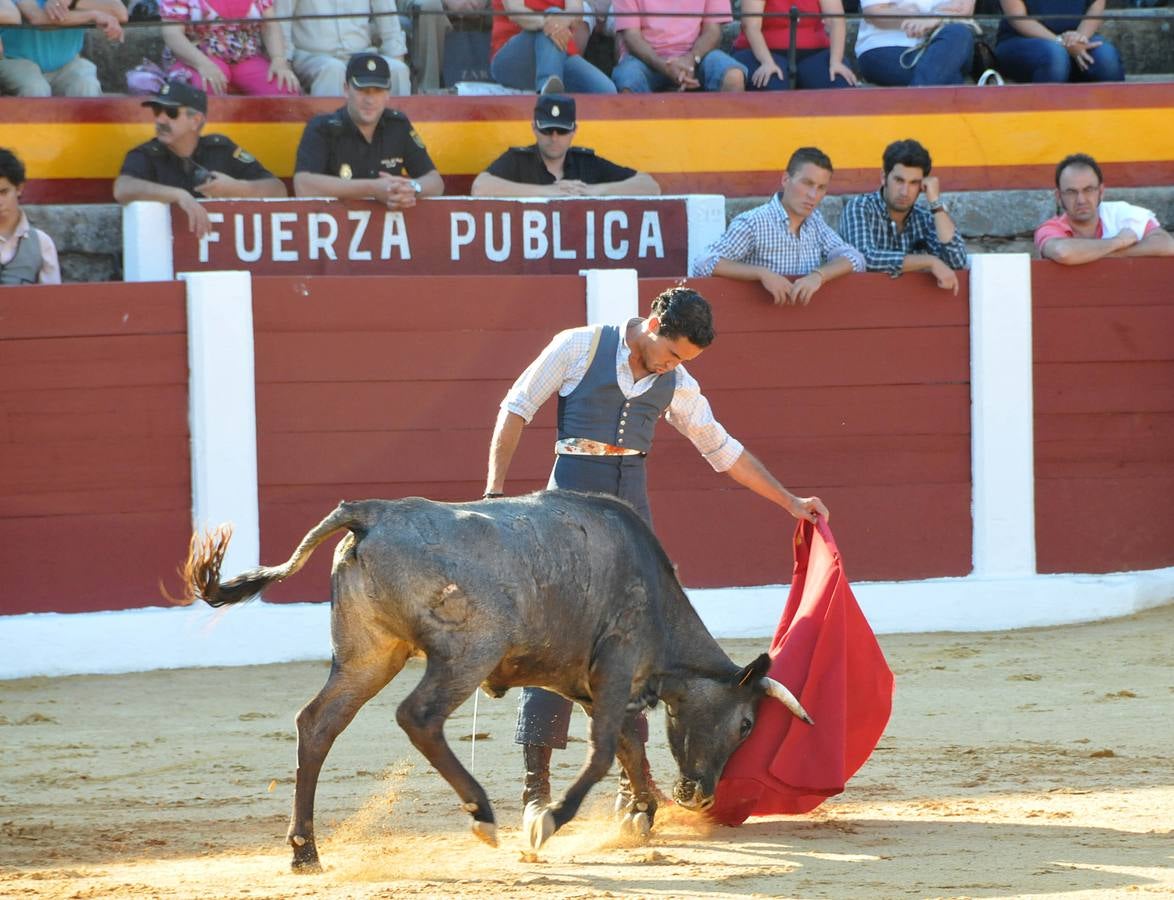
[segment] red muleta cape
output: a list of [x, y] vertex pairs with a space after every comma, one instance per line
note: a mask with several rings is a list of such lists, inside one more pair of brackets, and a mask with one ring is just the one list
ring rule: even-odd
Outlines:
[[748, 816], [806, 813], [840, 791], [874, 750], [891, 714], [894, 679], [873, 633], [851, 591], [835, 541], [824, 519], [816, 525], [803, 521], [796, 531], [794, 576], [786, 606], [768, 654], [773, 659], [768, 674], [794, 692], [815, 723], [812, 727], [793, 716], [781, 703], [766, 698], [759, 706], [754, 730], [728, 761], [717, 787], [715, 805], [707, 812], [714, 821], [729, 825], [741, 824]]

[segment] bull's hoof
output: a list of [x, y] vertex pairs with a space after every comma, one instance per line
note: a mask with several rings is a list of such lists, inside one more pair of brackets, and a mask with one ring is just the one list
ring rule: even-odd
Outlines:
[[651, 834], [652, 822], [648, 812], [641, 811], [625, 815], [620, 822], [620, 829], [622, 834], [642, 840], [647, 840]]
[[531, 851], [538, 851], [543, 845], [556, 830], [554, 815], [550, 808], [531, 803], [526, 806], [523, 817], [523, 831], [527, 838]]
[[296, 848], [294, 857], [291, 863], [291, 871], [296, 874], [318, 874], [322, 872], [322, 868], [316, 851], [309, 854], [299, 853], [302, 848]]
[[498, 847], [497, 828], [496, 823], [490, 822], [485, 822], [474, 820], [472, 824], [472, 833], [479, 839], [492, 847]]

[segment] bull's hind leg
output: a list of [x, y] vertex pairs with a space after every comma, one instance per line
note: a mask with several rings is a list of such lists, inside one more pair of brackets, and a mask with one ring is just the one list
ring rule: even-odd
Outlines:
[[476, 657], [464, 656], [456, 663], [433, 655], [428, 657], [425, 674], [418, 685], [397, 708], [397, 721], [415, 746], [458, 795], [464, 808], [473, 818], [472, 830], [477, 837], [493, 846], [497, 846], [497, 832], [494, 814], [485, 790], [460, 762], [447, 743], [444, 734], [444, 725], [450, 714], [475, 691], [477, 687], [493, 668], [501, 654], [494, 652]]
[[338, 735], [347, 727], [359, 709], [401, 671], [410, 654], [409, 644], [396, 641], [389, 654], [384, 647], [383, 653], [358, 658], [351, 656], [341, 663], [335, 658], [326, 685], [297, 715], [298, 742], [297, 751], [298, 761], [293, 808], [287, 838], [293, 849], [293, 871], [320, 871], [314, 832], [313, 815], [316, 787], [323, 762]]

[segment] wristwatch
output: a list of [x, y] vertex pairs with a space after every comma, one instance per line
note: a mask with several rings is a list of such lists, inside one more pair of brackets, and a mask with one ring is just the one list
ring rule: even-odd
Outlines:
[[411, 187], [416, 194], [422, 194], [422, 185], [418, 180], [412, 179], [409, 182]]
[[941, 212], [945, 212], [946, 210], [944, 203], [939, 198], [939, 200], [929, 203], [929, 210], [934, 214]]
[[702, 62], [702, 57], [698, 55], [694, 54], [693, 59], [695, 66], [700, 66]]

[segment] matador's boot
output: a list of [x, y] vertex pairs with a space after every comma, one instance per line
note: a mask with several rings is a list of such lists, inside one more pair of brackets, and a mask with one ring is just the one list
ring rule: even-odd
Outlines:
[[550, 784], [550, 763], [552, 752], [551, 747], [532, 744], [523, 744], [523, 755], [525, 770], [522, 798], [523, 809], [533, 803], [542, 807], [549, 805], [551, 797]]

